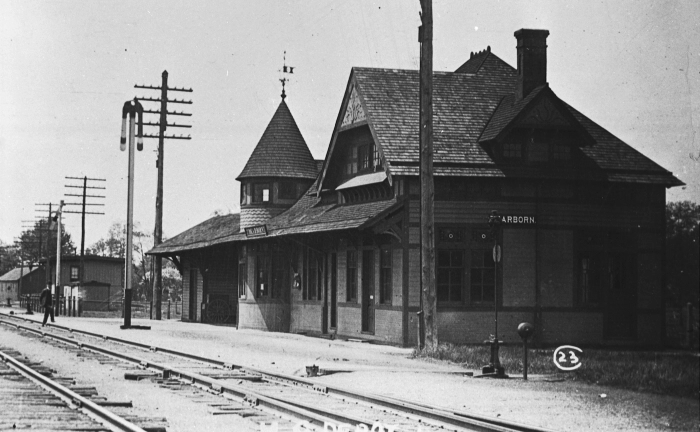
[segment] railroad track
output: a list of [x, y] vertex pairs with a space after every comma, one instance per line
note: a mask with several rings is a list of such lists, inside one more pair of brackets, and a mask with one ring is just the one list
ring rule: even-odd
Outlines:
[[38, 326], [37, 321], [18, 316], [0, 313], [0, 324], [26, 331], [72, 347], [111, 357], [138, 367], [143, 372], [132, 374], [132, 378], [150, 378], [166, 386], [191, 385], [236, 402], [232, 405], [212, 404], [212, 414], [232, 413], [259, 419], [258, 423], [272, 423], [277, 418], [284, 418], [281, 429], [287, 429], [295, 422], [307, 422], [310, 426], [321, 429], [328, 425], [351, 425], [350, 431], [363, 424], [369, 430], [380, 425], [386, 428], [390, 425], [397, 431], [436, 431], [444, 430], [461, 431], [545, 432], [545, 429], [462, 411], [449, 410], [439, 407], [371, 394], [357, 392], [333, 386], [327, 386], [309, 379], [272, 372], [178, 351], [58, 325], [50, 325], [51, 331], [28, 325], [17, 324], [18, 319]]
[[83, 431], [165, 432], [165, 426], [142, 426], [147, 420], [132, 416], [128, 418], [112, 411], [106, 406], [131, 407], [131, 403], [110, 401], [98, 396], [94, 388], [77, 386], [73, 378], [55, 377], [52, 370], [28, 359], [15, 349], [0, 346], [0, 405], [2, 409], [0, 416], [0, 430], [15, 430], [52, 431], [56, 430]]

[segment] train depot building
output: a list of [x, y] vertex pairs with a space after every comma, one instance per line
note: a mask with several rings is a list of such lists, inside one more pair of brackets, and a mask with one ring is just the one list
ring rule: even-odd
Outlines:
[[[490, 48], [473, 54], [455, 72], [434, 72], [433, 106], [435, 198], [434, 203], [438, 334], [442, 342], [483, 343], [494, 331], [494, 298], [497, 302], [500, 336], [506, 343], [519, 341], [515, 328], [524, 320], [536, 324], [535, 341], [545, 344], [648, 346], [664, 343], [664, 264], [665, 190], [683, 182], [559, 98], [546, 80], [548, 30], [517, 30], [517, 69], [502, 61]], [[407, 346], [416, 344], [420, 291], [419, 70], [352, 68], [325, 160], [314, 161], [284, 98], [239, 177], [241, 214], [216, 216], [160, 244], [149, 253], [174, 260], [183, 275], [184, 321], [237, 323], [238, 328], [335, 336]], [[501, 217], [502, 259], [496, 269], [487, 220], [494, 209]]]

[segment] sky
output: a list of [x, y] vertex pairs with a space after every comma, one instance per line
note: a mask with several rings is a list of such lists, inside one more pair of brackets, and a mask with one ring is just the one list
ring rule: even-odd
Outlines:
[[[81, 191], [65, 187], [81, 183], [64, 177], [103, 178], [106, 189], [89, 191], [106, 197], [87, 201], [106, 205], [89, 209], [106, 213], [86, 216], [86, 247], [107, 236], [111, 224], [126, 221], [128, 154], [118, 150], [123, 102], [138, 96], [160, 97], [157, 91], [133, 88], [135, 84], [160, 85], [162, 71], [169, 72], [169, 86], [193, 88], [193, 93], [171, 93], [170, 97], [192, 99], [193, 105], [170, 105], [168, 109], [193, 113], [192, 117], [170, 117], [169, 122], [192, 124], [192, 129], [168, 129], [168, 133], [191, 134], [192, 140], [166, 140], [164, 152], [164, 237], [172, 237], [220, 212], [238, 212], [239, 175], [280, 102], [282, 63], [295, 68], [286, 87], [288, 105], [315, 159], [324, 159], [352, 66], [418, 70], [420, 0], [352, 1], [291, 0], [221, 1], [70, 1], [0, 0], [0, 242], [12, 243], [36, 216], [47, 216], [46, 208], [36, 203], [78, 202], [78, 198], [64, 195]], [[490, 50], [508, 63], [515, 66], [515, 31], [521, 28], [548, 29], [548, 81], [553, 91], [562, 99], [680, 178], [688, 185], [667, 191], [668, 201], [700, 199], [700, 2], [644, 0], [570, 1], [498, 1], [434, 0], [434, 71], [453, 71], [469, 58], [470, 51]], [[143, 231], [152, 232], [155, 223], [156, 157], [157, 140], [146, 139], [144, 151], [136, 154], [134, 219]], [[80, 245], [81, 215], [65, 214], [64, 222], [76, 245]], [[144, 102], [145, 108], [158, 109], [157, 103]], [[157, 134], [157, 127], [145, 127], [146, 132]]]

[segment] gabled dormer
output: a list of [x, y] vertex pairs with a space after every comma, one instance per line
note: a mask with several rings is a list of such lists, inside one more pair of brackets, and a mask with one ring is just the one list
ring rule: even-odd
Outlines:
[[549, 31], [522, 29], [516, 32], [518, 63], [516, 86], [514, 93], [503, 97], [483, 131], [479, 141], [498, 163], [535, 166], [540, 165], [558, 165], [564, 167], [575, 162], [582, 146], [595, 144], [595, 141], [569, 110], [567, 105], [556, 96], [547, 83], [546, 74], [546, 41]]
[[327, 201], [336, 201], [342, 203], [351, 203], [389, 198], [393, 195], [391, 188], [391, 178], [381, 146], [376, 137], [359, 87], [351, 74], [332, 138], [319, 180], [319, 195]]
[[483, 132], [479, 140], [498, 162], [518, 164], [567, 164], [575, 162], [581, 146], [593, 144], [594, 140], [570, 112], [565, 104], [545, 84], [533, 90], [525, 99], [518, 101], [514, 94], [504, 97]]

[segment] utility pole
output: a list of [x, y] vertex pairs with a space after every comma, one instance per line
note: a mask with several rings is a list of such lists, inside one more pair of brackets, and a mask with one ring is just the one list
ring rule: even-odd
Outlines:
[[81, 233], [80, 265], [79, 272], [79, 286], [83, 288], [84, 280], [84, 257], [85, 235], [85, 214], [105, 215], [103, 212], [86, 212], [86, 206], [105, 206], [101, 203], [87, 203], [86, 200], [88, 197], [93, 198], [105, 198], [105, 195], [87, 195], [87, 189], [95, 189], [102, 190], [106, 189], [105, 187], [93, 186], [88, 186], [88, 181], [96, 181], [103, 182], [107, 179], [95, 178], [89, 178], [85, 176], [83, 177], [64, 177], [69, 180], [83, 180], [83, 186], [73, 185], [64, 185], [68, 188], [82, 188], [82, 194], [70, 194], [66, 193], [65, 196], [78, 197], [82, 197], [82, 203], [65, 203], [65, 205], [82, 205], [82, 211], [64, 211], [64, 213], [73, 213], [82, 214]]
[[[50, 290], [51, 280], [51, 270], [50, 259], [51, 231], [52, 213], [52, 209], [53, 203], [36, 203], [35, 206], [48, 206], [48, 212], [46, 228], [47, 232], [46, 245], [46, 269], [45, 277], [46, 281], [46, 285]], [[55, 310], [55, 315], [58, 316], [61, 309], [57, 307]], [[41, 209], [37, 209], [37, 211], [41, 211]]]
[[[156, 213], [154, 233], [154, 246], [158, 246], [162, 241], [163, 190], [164, 154], [164, 139], [181, 139], [190, 140], [191, 136], [175, 135], [166, 136], [165, 132], [168, 126], [172, 127], [191, 128], [191, 125], [167, 123], [167, 115], [184, 116], [189, 116], [193, 114], [167, 110], [167, 103], [192, 104], [192, 101], [174, 99], [168, 100], [168, 91], [187, 92], [192, 93], [192, 89], [168, 87], [168, 73], [165, 69], [162, 74], [162, 82], [160, 87], [135, 84], [135, 88], [157, 90], [161, 92], [160, 98], [139, 98], [139, 101], [160, 102], [160, 110], [143, 110], [144, 113], [159, 114], [159, 123], [144, 122], [143, 124], [149, 126], [159, 126], [159, 135], [143, 134], [147, 138], [158, 138], [157, 167], [158, 171], [156, 201]], [[155, 320], [161, 320], [162, 282], [162, 258], [154, 255], [154, 279], [152, 302], [156, 312]]]
[[421, 196], [421, 266], [422, 314], [425, 336], [425, 347], [430, 351], [436, 350], [438, 345], [437, 308], [434, 237], [434, 191], [433, 168], [433, 111], [432, 107], [433, 89], [433, 33], [432, 0], [421, 0], [421, 20], [422, 24], [419, 30], [420, 55], [420, 168]]
[[56, 264], [56, 268], [55, 291], [55, 304], [58, 305], [60, 299], [59, 288], [60, 284], [61, 268], [61, 241], [62, 221], [61, 221], [64, 202], [65, 201], [61, 200], [58, 209], [56, 213], [55, 219], [57, 223], [57, 241]]

